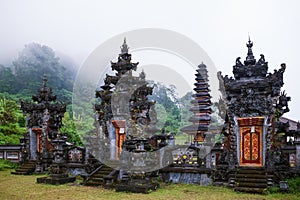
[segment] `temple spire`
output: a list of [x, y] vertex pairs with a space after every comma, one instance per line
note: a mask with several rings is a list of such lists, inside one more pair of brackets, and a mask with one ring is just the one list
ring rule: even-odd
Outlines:
[[126, 42], [126, 36], [124, 39], [123, 45], [119, 48], [121, 48], [121, 54], [127, 54], [129, 49], [129, 48]]
[[43, 75], [43, 84], [42, 84], [44, 89], [45, 88], [47, 87], [47, 80], [48, 80], [46, 75]]
[[248, 51], [246, 59], [244, 62], [245, 65], [250, 65], [248, 64], [254, 65], [256, 62], [255, 58], [252, 51], [253, 43], [250, 39], [250, 35], [248, 41], [248, 43], [246, 45], [248, 49]]

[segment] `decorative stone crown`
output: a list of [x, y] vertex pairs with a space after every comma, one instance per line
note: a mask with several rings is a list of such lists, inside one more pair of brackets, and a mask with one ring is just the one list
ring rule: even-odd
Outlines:
[[45, 102], [49, 102], [56, 101], [57, 96], [55, 95], [53, 95], [52, 90], [51, 88], [47, 87], [47, 82], [48, 80], [45, 74], [43, 77], [43, 82], [42, 86], [38, 91], [38, 95], [32, 95], [32, 100], [38, 103]]
[[269, 115], [274, 114], [278, 117], [289, 111], [288, 103], [291, 99], [287, 96], [285, 92], [281, 92], [281, 89], [284, 83], [283, 80], [283, 75], [287, 66], [282, 62], [280, 70], [275, 69], [273, 73], [268, 73], [268, 64], [265, 60], [263, 54], [257, 62], [253, 55], [252, 49], [253, 43], [249, 40], [247, 44], [248, 53], [243, 65], [240, 61], [240, 57], [236, 59], [236, 64], [233, 69], [234, 78], [227, 76], [229, 75], [222, 76], [221, 72], [218, 72], [218, 77], [220, 81], [220, 89], [227, 102], [227, 111], [231, 116], [246, 117], [268, 116]]
[[268, 70], [268, 62], [266, 62], [263, 54], [260, 54], [260, 58], [256, 63], [256, 60], [253, 54], [252, 50], [253, 42], [252, 42], [249, 37], [249, 40], [247, 44], [248, 51], [246, 59], [242, 65], [242, 62], [239, 60], [242, 58], [238, 57], [236, 60], [236, 63], [234, 67], [233, 65], [233, 73], [236, 80], [244, 78], [255, 77], [259, 78], [266, 77]]

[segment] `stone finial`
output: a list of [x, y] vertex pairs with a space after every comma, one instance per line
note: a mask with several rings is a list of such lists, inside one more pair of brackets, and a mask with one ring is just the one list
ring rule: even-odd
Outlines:
[[252, 64], [253, 66], [256, 62], [255, 57], [254, 57], [252, 49], [253, 45], [253, 43], [250, 39], [250, 35], [249, 38], [247, 45], [246, 43], [246, 45], [248, 49], [248, 51], [246, 59], [244, 63], [246, 65]]
[[125, 36], [124, 41], [121, 47], [120, 46], [121, 50], [121, 54], [127, 54], [129, 49], [129, 48], [126, 42], [126, 38]]

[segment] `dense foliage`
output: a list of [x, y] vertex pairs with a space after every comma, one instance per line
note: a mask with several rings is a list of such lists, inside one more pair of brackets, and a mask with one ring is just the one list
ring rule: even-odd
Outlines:
[[75, 125], [74, 119], [71, 117], [69, 112], [66, 112], [63, 119], [63, 126], [60, 128], [60, 132], [64, 134], [68, 137], [68, 141], [77, 145], [83, 145], [81, 138], [80, 139], [78, 131]]
[[300, 178], [299, 176], [291, 179], [286, 180], [288, 181], [289, 189], [291, 193], [296, 193], [300, 194], [299, 187], [300, 189]]
[[164, 122], [164, 124], [159, 124], [160, 128], [164, 127], [166, 132], [171, 132], [176, 134], [178, 131], [180, 126], [181, 116], [180, 107], [180, 103], [179, 105], [180, 100], [177, 96], [175, 88], [176, 87], [172, 85], [170, 86], [166, 86], [160, 83], [156, 83], [155, 85], [154, 83], [154, 88], [153, 95], [148, 98], [152, 100], [156, 101], [156, 108], [158, 116], [157, 116], [159, 123]]
[[26, 131], [25, 124], [25, 120], [19, 108], [19, 105], [13, 100], [9, 100], [2, 96], [4, 96], [5, 95], [0, 95], [0, 144], [17, 144], [19, 143], [19, 139]]

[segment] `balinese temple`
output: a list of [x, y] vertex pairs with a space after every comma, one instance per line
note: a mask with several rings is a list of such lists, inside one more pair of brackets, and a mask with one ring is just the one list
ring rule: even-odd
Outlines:
[[247, 45], [248, 51], [245, 61], [242, 63], [239, 56], [233, 68], [233, 73], [234, 77], [222, 76], [220, 71], [218, 74], [221, 90], [226, 105], [227, 115], [223, 132], [225, 139], [223, 146], [223, 152], [219, 157], [217, 164], [216, 178], [221, 177], [238, 191], [259, 192], [263, 192], [269, 186], [291, 176], [296, 173], [295, 168], [289, 163], [296, 155], [296, 150], [295, 146], [288, 149], [283, 147], [279, 142], [288, 131], [288, 124], [285, 128], [280, 118], [283, 114], [289, 111], [288, 104], [290, 100], [286, 93], [281, 91], [283, 84], [283, 75], [286, 68], [286, 64], [281, 64], [281, 68], [272, 73], [268, 73], [268, 63], [265, 59], [264, 55], [260, 53], [260, 58], [256, 60], [252, 51], [253, 43], [249, 38]]
[[38, 94], [32, 96], [32, 102], [21, 101], [21, 109], [26, 117], [27, 128], [29, 135], [29, 148], [26, 152], [27, 154], [26, 159], [32, 161], [36, 161], [36, 167], [35, 171], [40, 172], [47, 171], [47, 169], [52, 162], [52, 156], [51, 152], [53, 148], [51, 141], [52, 139], [56, 138], [59, 132], [59, 129], [62, 125], [62, 119], [66, 110], [66, 104], [61, 103], [56, 101], [56, 95], [53, 94], [51, 88], [47, 87], [47, 77], [44, 75], [42, 87], [38, 90]]
[[109, 140], [111, 144], [111, 150], [116, 147], [116, 152], [111, 152], [111, 160], [118, 159], [118, 158], [123, 148], [123, 145], [126, 139], [130, 139], [143, 140], [149, 137], [154, 133], [159, 131], [152, 122], [156, 122], [156, 115], [154, 115], [149, 110], [153, 110], [154, 102], [148, 100], [147, 96], [152, 94], [153, 88], [148, 86], [145, 77], [145, 73], [141, 72], [138, 76], [133, 76], [133, 73], [137, 68], [138, 63], [133, 63], [131, 60], [131, 54], [128, 53], [129, 48], [125, 38], [121, 49], [121, 53], [119, 54], [117, 62], [111, 62], [111, 69], [116, 73], [112, 76], [107, 74], [103, 85], [96, 92], [96, 98], [100, 99], [100, 104], [95, 106], [98, 116], [98, 121], [100, 126], [100, 130], [98, 130], [99, 138]]
[[[21, 109], [26, 117], [26, 124], [28, 133], [25, 137], [20, 139], [23, 159], [20, 168], [11, 174], [26, 175], [34, 173], [48, 173], [49, 176], [45, 177], [37, 178], [37, 183], [57, 184], [61, 184], [75, 181], [75, 175], [83, 169], [84, 163], [84, 148], [76, 146], [72, 144], [67, 144], [67, 137], [58, 130], [62, 127], [62, 119], [66, 110], [66, 104], [61, 102], [56, 101], [57, 97], [52, 93], [52, 89], [47, 86], [47, 77], [44, 75], [42, 86], [38, 91], [38, 95], [32, 95], [32, 102], [21, 100]], [[68, 176], [73, 173], [74, 176]]]
[[207, 69], [203, 63], [198, 66], [191, 110], [193, 115], [189, 120], [192, 124], [180, 130], [194, 138], [189, 146], [172, 144], [174, 137], [165, 133], [164, 129], [160, 132], [156, 126], [157, 118], [154, 106], [155, 102], [149, 101], [148, 96], [152, 94], [153, 88], [148, 85], [143, 71], [136, 77], [133, 72], [137, 69], [138, 63], [133, 63], [126, 40], [124, 40], [117, 62], [111, 62], [112, 75], [107, 74], [102, 85], [96, 91], [97, 105], [95, 105], [97, 130], [85, 141], [86, 149], [67, 144], [64, 136], [58, 131], [62, 124], [62, 118], [66, 110], [66, 104], [56, 102], [56, 97], [47, 85], [47, 78], [43, 77], [43, 83], [36, 96], [32, 96], [32, 102], [21, 101], [21, 109], [26, 117], [28, 135], [22, 139], [21, 156], [24, 163], [16, 174], [28, 174], [34, 172], [44, 172], [48, 169], [49, 176], [37, 179], [38, 183], [60, 184], [74, 181], [76, 175], [82, 175], [84, 185], [114, 188], [118, 191], [130, 191], [147, 193], [151, 190], [155, 190], [158, 184], [155, 180], [159, 177], [166, 182], [224, 186], [232, 187], [235, 191], [265, 193], [268, 187], [281, 186], [283, 190], [287, 188], [287, 178], [291, 178], [300, 174], [300, 123], [282, 116], [289, 111], [288, 102], [292, 99], [281, 89], [284, 84], [283, 77], [286, 67], [285, 63], [273, 72], [268, 72], [268, 63], [262, 53], [257, 61], [252, 50], [253, 42], [248, 39], [246, 59], [242, 62], [240, 57], [237, 58], [233, 67], [233, 77], [223, 76], [219, 71], [218, 75], [222, 96], [219, 104], [220, 116], [225, 115], [221, 133], [223, 141], [215, 143], [215, 135], [210, 127], [212, 108]]
[[211, 119], [210, 117], [211, 111], [211, 99], [208, 81], [208, 73], [206, 65], [202, 63], [198, 67], [196, 75], [195, 73], [196, 78], [195, 79], [196, 81], [194, 91], [197, 92], [191, 96], [194, 98], [191, 102], [192, 106], [190, 110], [192, 113], [193, 111], [193, 116], [188, 120], [193, 123], [192, 125], [182, 128], [181, 131], [186, 133], [194, 137], [194, 142], [197, 143], [203, 143], [204, 141], [206, 132], [208, 131]]
[[[103, 144], [100, 148], [98, 146], [99, 156], [97, 157], [107, 169], [109, 166], [114, 174], [114, 167], [121, 182], [117, 186], [117, 191], [142, 191], [147, 192], [157, 186], [157, 184], [152, 184], [151, 179], [139, 175], [145, 172], [145, 160], [146, 152], [160, 147], [167, 137], [166, 135], [159, 139], [163, 142], [157, 143], [157, 138], [151, 139], [154, 134], [159, 131], [155, 124], [157, 122], [156, 113], [154, 107], [155, 102], [149, 101], [147, 96], [152, 94], [153, 88], [149, 86], [145, 78], [145, 73], [142, 71], [137, 77], [132, 74], [137, 68], [138, 63], [131, 62], [131, 54], [129, 54], [129, 48], [124, 38], [124, 42], [121, 48], [121, 53], [119, 54], [117, 62], [111, 62], [111, 70], [116, 73], [113, 75], [106, 74], [103, 85], [96, 92], [96, 97], [100, 101], [95, 107], [97, 114], [97, 120], [99, 123], [98, 137]], [[97, 173], [102, 173], [102, 169], [96, 170], [91, 178], [86, 180], [86, 185], [97, 183]], [[157, 163], [161, 159], [147, 159], [149, 169], [153, 167], [148, 163], [153, 162]], [[150, 145], [150, 140], [154, 141], [155, 145]]]

